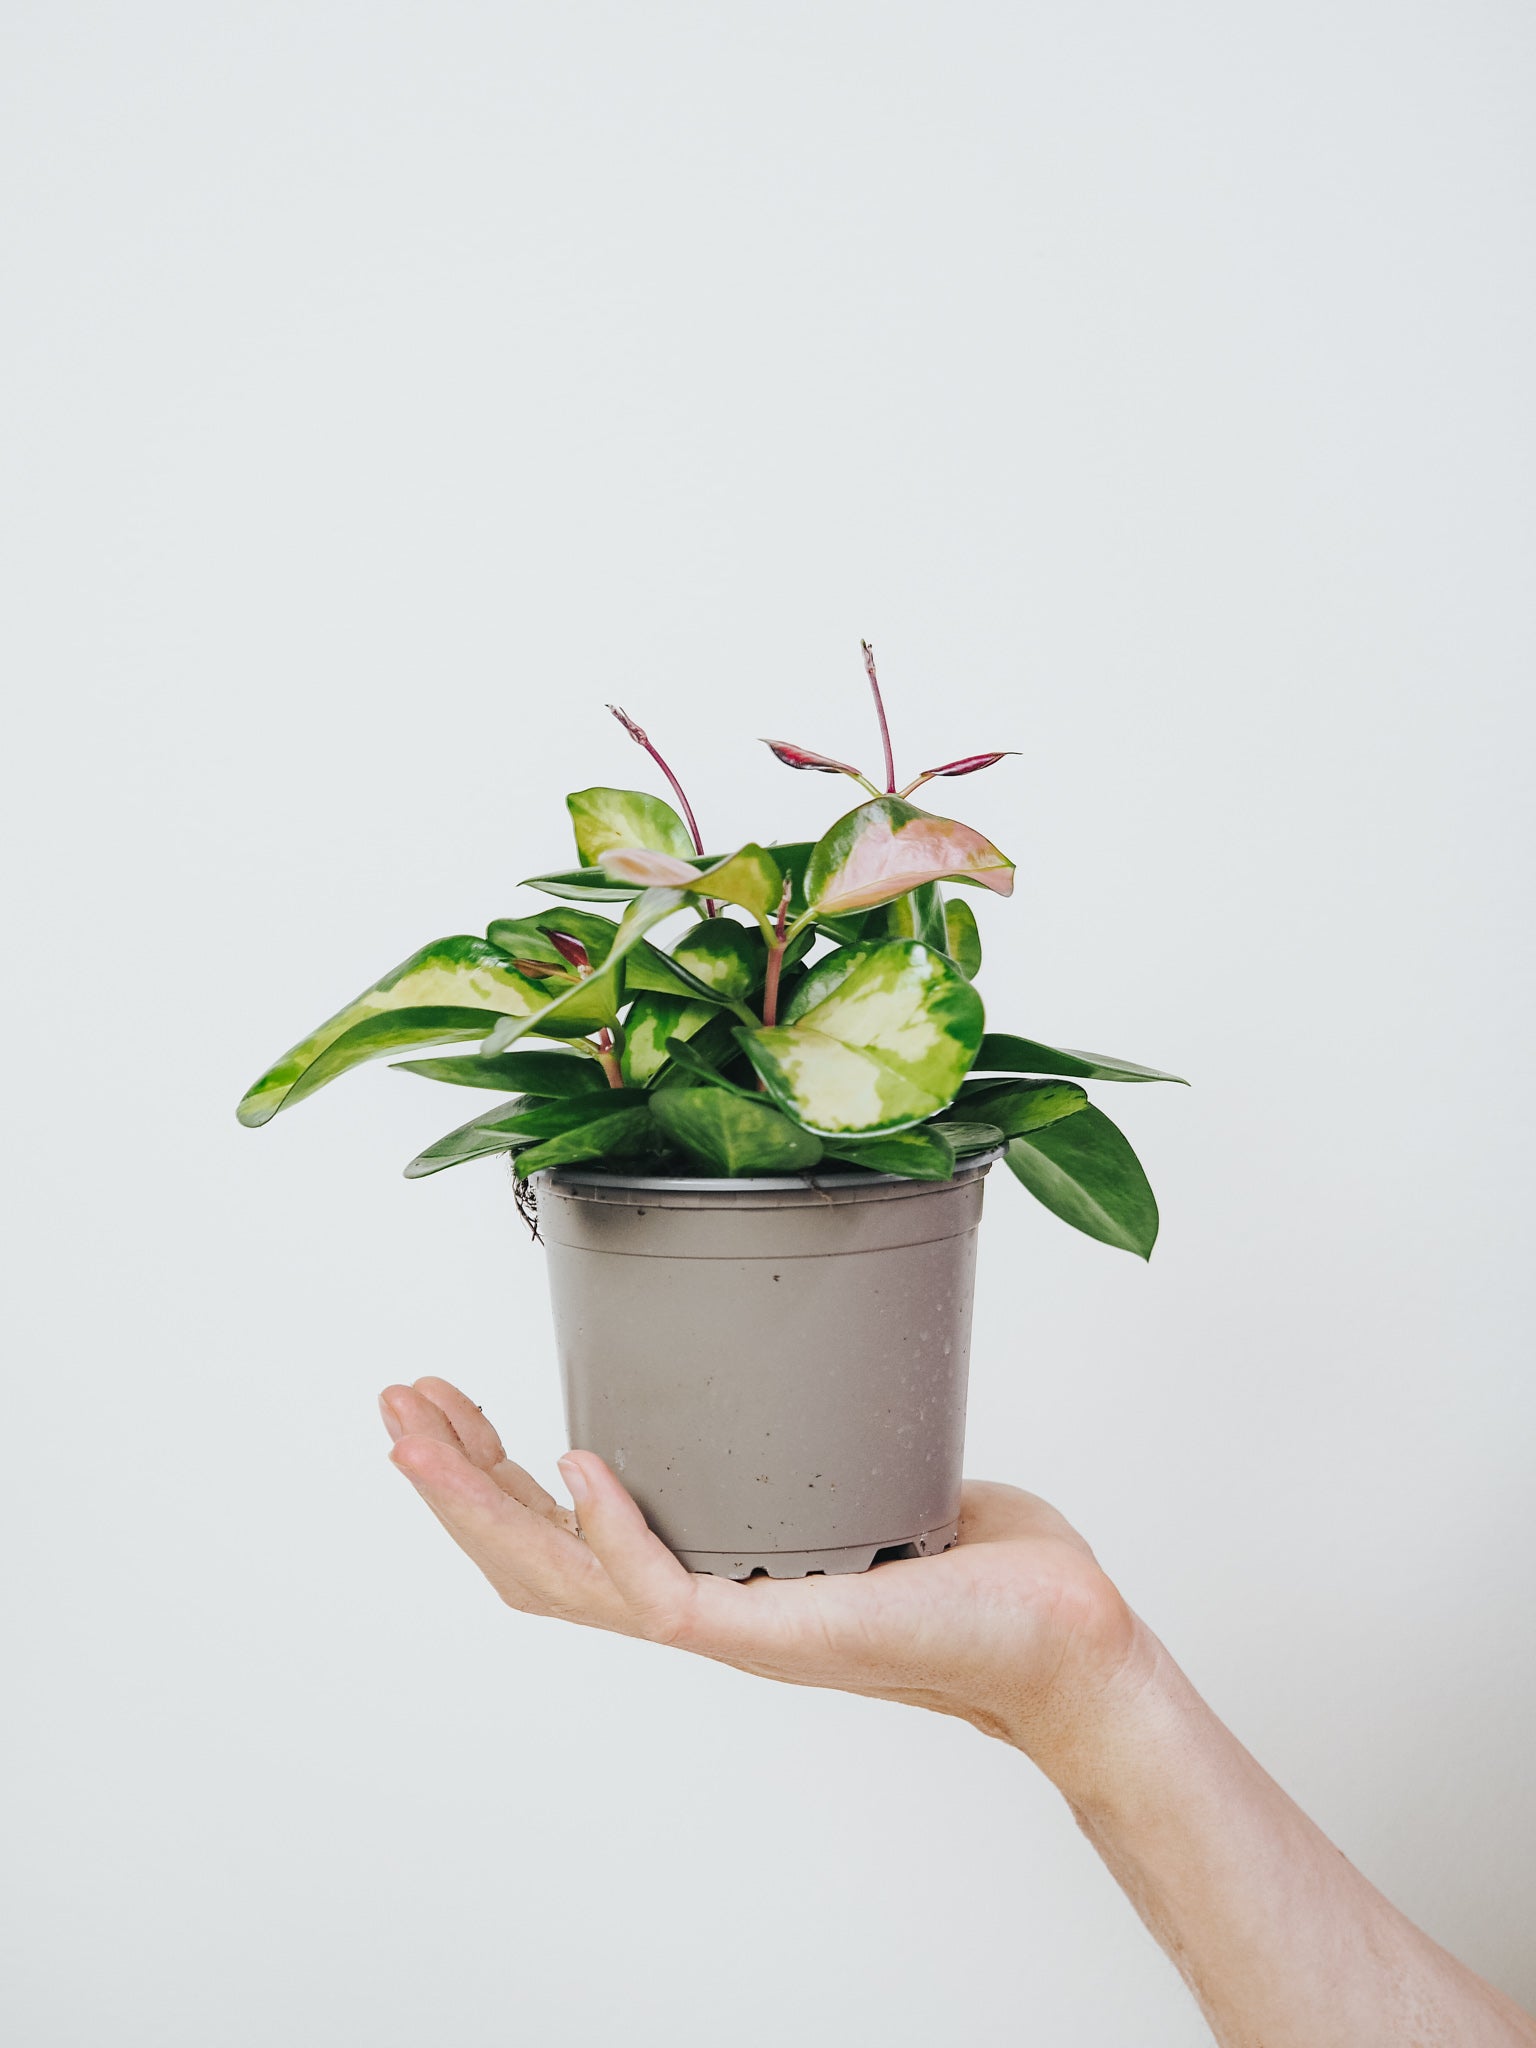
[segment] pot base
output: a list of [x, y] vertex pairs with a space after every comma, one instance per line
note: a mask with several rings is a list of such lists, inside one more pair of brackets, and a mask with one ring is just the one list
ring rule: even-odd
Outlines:
[[948, 1549], [957, 1541], [958, 1523], [953, 1522], [904, 1541], [807, 1551], [783, 1551], [730, 1553], [679, 1549], [674, 1553], [690, 1572], [745, 1580], [761, 1572], [774, 1579], [791, 1579], [817, 1575], [859, 1574], [870, 1569], [878, 1558], [882, 1561], [936, 1555]]

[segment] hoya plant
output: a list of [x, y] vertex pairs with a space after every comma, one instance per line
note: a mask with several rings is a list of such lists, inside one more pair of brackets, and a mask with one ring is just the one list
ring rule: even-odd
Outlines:
[[427, 1147], [404, 1170], [413, 1179], [492, 1154], [509, 1154], [520, 1189], [540, 1170], [585, 1161], [630, 1174], [825, 1177], [856, 1170], [941, 1182], [967, 1157], [1001, 1149], [1012, 1172], [1049, 1211], [1094, 1238], [1149, 1257], [1159, 1226], [1155, 1197], [1121, 1130], [1090, 1101], [1083, 1083], [1176, 1081], [1151, 1068], [990, 1030], [977, 982], [982, 952], [974, 910], [950, 885], [1011, 895], [1015, 864], [979, 832], [911, 801], [924, 783], [974, 774], [1006, 758], [1004, 751], [970, 754], [923, 771], [899, 788], [872, 649], [863, 652], [883, 745], [884, 788], [853, 765], [778, 739], [765, 742], [786, 767], [849, 777], [866, 794], [813, 842], [745, 844], [708, 854], [683, 787], [645, 733], [622, 709], [608, 707], [665, 778], [679, 807], [648, 791], [593, 786], [567, 796], [578, 864], [524, 883], [551, 901], [541, 908], [427, 944], [294, 1046], [255, 1083], [238, 1107], [241, 1123], [259, 1127], [355, 1066], [399, 1051], [472, 1044], [473, 1050], [397, 1062], [408, 1074], [504, 1096]]

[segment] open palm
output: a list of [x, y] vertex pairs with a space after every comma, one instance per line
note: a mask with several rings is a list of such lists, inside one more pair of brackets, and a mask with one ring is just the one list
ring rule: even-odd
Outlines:
[[576, 1510], [566, 1509], [505, 1453], [497, 1433], [476, 1405], [445, 1380], [428, 1377], [380, 1396], [394, 1461], [508, 1606], [677, 1646], [770, 1678], [888, 1698], [956, 1715], [1034, 1752], [1119, 1675], [1131, 1653], [1135, 1622], [1081, 1537], [1044, 1501], [1012, 1487], [984, 1482], [965, 1486], [957, 1546], [937, 1557], [886, 1562], [863, 1574], [739, 1582], [688, 1572], [649, 1529], [630, 1495], [596, 1454], [577, 1450], [560, 1461]]

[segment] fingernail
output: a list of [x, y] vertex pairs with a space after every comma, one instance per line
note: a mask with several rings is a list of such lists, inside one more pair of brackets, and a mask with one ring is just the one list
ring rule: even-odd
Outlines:
[[396, 1416], [385, 1395], [381, 1394], [379, 1398], [379, 1410], [387, 1432], [393, 1441], [398, 1441], [404, 1433], [403, 1425]]
[[558, 1460], [558, 1466], [574, 1504], [579, 1507], [588, 1499], [589, 1487], [582, 1469], [573, 1459], [568, 1456]]

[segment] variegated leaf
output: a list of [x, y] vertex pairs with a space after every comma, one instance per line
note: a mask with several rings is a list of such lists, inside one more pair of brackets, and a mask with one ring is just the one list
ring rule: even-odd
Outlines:
[[889, 941], [850, 949], [856, 956], [847, 969], [837, 955], [813, 968], [794, 998], [795, 1015], [787, 1025], [738, 1031], [736, 1036], [769, 1092], [795, 1119], [824, 1138], [907, 1129], [946, 1107], [954, 1098], [983, 1035], [983, 1009], [979, 995], [947, 957], [913, 941]]
[[885, 795], [860, 806], [838, 821], [815, 847], [806, 870], [805, 892], [817, 915], [836, 916], [886, 903], [925, 883], [949, 881], [973, 883], [1005, 896], [1013, 891], [1013, 863], [973, 828], [924, 812], [903, 799]]
[[[282, 1107], [309, 1094], [349, 1066], [407, 1045], [455, 1041], [491, 1033], [504, 1018], [526, 1022], [548, 1002], [538, 985], [517, 973], [507, 955], [478, 937], [458, 935], [425, 946], [292, 1048], [252, 1086], [238, 1108], [239, 1121], [252, 1128], [266, 1124]], [[391, 1038], [387, 1032], [359, 1032], [359, 1028], [388, 1012], [431, 1013], [417, 1019], [420, 1030], [400, 1028], [404, 1035]], [[346, 1036], [350, 1046], [314, 1072], [323, 1057]]]
[[944, 899], [938, 883], [930, 882], [907, 892], [868, 914], [863, 937], [913, 938], [942, 952], [949, 952]]
[[651, 887], [686, 889], [701, 897], [730, 902], [765, 917], [778, 909], [785, 878], [772, 853], [752, 842], [699, 872], [689, 863], [671, 855], [632, 848], [615, 849], [603, 855], [601, 865], [610, 877]]
[[687, 1040], [720, 1012], [712, 1004], [646, 992], [635, 1001], [626, 1015], [620, 1067], [625, 1082], [642, 1088], [655, 1078], [669, 1058], [668, 1039]]
[[793, 1173], [816, 1165], [823, 1152], [818, 1140], [761, 1097], [753, 1098], [712, 1086], [658, 1091], [651, 1099], [652, 1116], [672, 1140], [707, 1167], [723, 1175]]
[[619, 1166], [657, 1163], [664, 1151], [664, 1140], [648, 1106], [612, 1111], [591, 1122], [515, 1153], [514, 1170], [520, 1182], [547, 1168], [593, 1160], [612, 1161]]
[[982, 949], [978, 925], [973, 908], [962, 899], [952, 899], [944, 905], [945, 937], [944, 949], [970, 980], [975, 980], [982, 963]]
[[604, 1095], [555, 1101], [522, 1096], [500, 1103], [437, 1140], [405, 1167], [406, 1178], [420, 1178], [471, 1159], [515, 1150], [609, 1122], [617, 1115], [643, 1107], [647, 1098], [639, 1091], [605, 1089]]
[[1139, 1161], [1121, 1131], [1104, 1114], [1091, 1105], [1047, 1128], [1009, 1140], [1006, 1156], [1009, 1167], [1034, 1196], [1053, 1213], [1088, 1236], [1149, 1259], [1158, 1234], [1159, 1220], [1156, 1201]]
[[682, 819], [669, 803], [646, 792], [597, 786], [570, 794], [565, 800], [572, 819], [579, 860], [584, 868], [596, 865], [603, 853], [617, 847], [649, 848], [664, 854], [691, 855], [695, 851], [691, 835]]
[[766, 968], [767, 948], [761, 931], [721, 916], [702, 920], [671, 946], [671, 962], [721, 1001], [742, 1001], [762, 985]]

